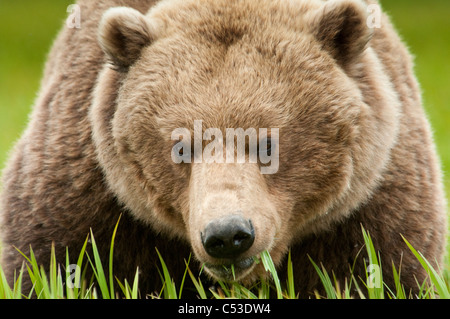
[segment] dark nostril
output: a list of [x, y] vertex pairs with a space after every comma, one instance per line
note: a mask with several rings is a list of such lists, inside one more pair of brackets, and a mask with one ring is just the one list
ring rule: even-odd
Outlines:
[[240, 232], [236, 234], [233, 238], [233, 245], [237, 246], [240, 245], [251, 237], [251, 234], [250, 234], [246, 232], [241, 232], [240, 230]]
[[242, 217], [238, 215], [231, 215], [211, 221], [205, 228], [204, 232], [201, 234], [202, 242], [206, 252], [211, 256], [217, 258], [236, 258], [251, 247], [255, 238], [253, 226], [250, 220], [246, 220]]

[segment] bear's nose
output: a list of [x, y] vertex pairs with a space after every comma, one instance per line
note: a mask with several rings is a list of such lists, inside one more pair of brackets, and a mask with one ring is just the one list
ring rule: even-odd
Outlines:
[[202, 243], [207, 253], [214, 258], [227, 258], [232, 259], [236, 258], [251, 247], [255, 238], [253, 226], [250, 220], [245, 220], [241, 215], [232, 215], [216, 219], [208, 223], [201, 235]]

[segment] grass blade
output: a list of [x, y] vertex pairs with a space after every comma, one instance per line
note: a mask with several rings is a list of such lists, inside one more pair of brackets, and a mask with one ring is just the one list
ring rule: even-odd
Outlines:
[[186, 262], [186, 266], [191, 279], [201, 299], [207, 299], [206, 293], [200, 280], [197, 281], [197, 280], [190, 269], [189, 268], [187, 263]]
[[272, 276], [276, 289], [278, 299], [283, 299], [283, 298], [280, 281], [275, 267], [273, 263], [272, 259], [268, 251], [266, 250], [260, 254], [262, 263], [263, 263], [265, 270], [269, 272]]
[[87, 255], [90, 262], [99, 287], [101, 292], [104, 299], [110, 299], [111, 297], [109, 291], [107, 282], [98, 250], [93, 233], [91, 228], [91, 241], [94, 258], [95, 265], [94, 265], [89, 257], [89, 255]]
[[137, 267], [135, 276], [133, 281], [133, 285], [131, 293], [131, 298], [134, 299], [138, 299], [138, 295], [139, 289], [138, 291], [139, 279], [139, 268]]
[[81, 296], [80, 288], [81, 286], [81, 279], [85, 277], [81, 274], [81, 270], [83, 265], [83, 260], [85, 253], [86, 247], [89, 240], [89, 234], [85, 241], [79, 254], [77, 262], [75, 266], [74, 282], [68, 282], [68, 278], [73, 275], [69, 275], [72, 267], [71, 267], [68, 249], [66, 249], [66, 298], [71, 299], [79, 299]]
[[189, 265], [191, 258], [191, 253], [188, 258], [188, 261], [184, 260], [186, 265], [186, 268], [182, 278], [182, 281], [180, 287], [179, 294], [178, 298], [181, 299], [182, 292], [183, 290], [185, 279], [188, 271]]
[[287, 279], [287, 294], [290, 299], [296, 299], [297, 297], [295, 291], [294, 284], [294, 280], [293, 267], [291, 257], [291, 252], [289, 251], [288, 257], [287, 274], [288, 278]]
[[395, 298], [398, 299], [406, 299], [406, 294], [403, 285], [402, 285], [400, 280], [401, 276], [401, 270], [399, 269], [398, 273], [396, 269], [396, 268], [393, 262], [392, 261], [393, 275], [396, 291]]
[[230, 290], [227, 286], [223, 281], [218, 281], [219, 284], [221, 288], [224, 295], [224, 298], [231, 298], [232, 294]]
[[[382, 273], [382, 269], [380, 259], [374, 247], [373, 242], [371, 238], [369, 233], [365, 231], [364, 227], [361, 227], [368, 256], [370, 265], [365, 268], [368, 269], [373, 270], [374, 273], [369, 275], [367, 278], [367, 286], [368, 294], [370, 299], [384, 299], [384, 287]], [[375, 283], [371, 282], [373, 277], [375, 279]]]
[[416, 257], [421, 264], [424, 269], [426, 270], [429, 275], [431, 281], [435, 287], [438, 294], [441, 299], [450, 299], [450, 293], [448, 288], [444, 280], [434, 268], [426, 259], [421, 253], [414, 249], [412, 245], [402, 236], [403, 239], [409, 248]]
[[165, 292], [167, 292], [166, 296], [170, 299], [177, 299], [176, 287], [174, 282], [170, 275], [170, 274], [166, 265], [162, 257], [157, 248], [155, 248], [157, 253], [160, 260], [161, 265], [163, 269], [164, 280], [165, 286]]
[[115, 295], [114, 290], [114, 285], [113, 266], [113, 261], [114, 243], [118, 227], [121, 217], [121, 215], [120, 215], [114, 229], [111, 241], [110, 249], [109, 262], [109, 278], [110, 290], [110, 294], [111, 298], [114, 298]]
[[[13, 296], [14, 294], [10, 286], [9, 285], [5, 275], [3, 269], [0, 268], [0, 299], [13, 299]], [[23, 264], [22, 266], [22, 271], [23, 269]]]
[[321, 270], [309, 255], [308, 256], [308, 257], [319, 276], [320, 279], [323, 285], [328, 299], [337, 299], [337, 296], [331, 280], [326, 270], [325, 271], [323, 265]]

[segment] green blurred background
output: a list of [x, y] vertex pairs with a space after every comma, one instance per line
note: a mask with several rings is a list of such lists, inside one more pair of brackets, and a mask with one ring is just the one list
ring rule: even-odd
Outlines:
[[[59, 29], [68, 15], [67, 8], [75, 0], [0, 0], [0, 168], [3, 168], [9, 151], [26, 126], [29, 111], [38, 91], [43, 68], [47, 53]], [[446, 174], [444, 178], [447, 194], [450, 195], [450, 149], [449, 145], [450, 133], [450, 0], [383, 0], [382, 4], [384, 9], [391, 17], [398, 30], [416, 58], [416, 72], [422, 87], [425, 108], [433, 127], [438, 150]]]

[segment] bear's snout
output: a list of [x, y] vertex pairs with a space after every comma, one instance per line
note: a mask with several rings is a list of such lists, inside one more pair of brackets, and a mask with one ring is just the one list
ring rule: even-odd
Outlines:
[[207, 224], [203, 232], [201, 232], [201, 238], [204, 249], [211, 257], [218, 258], [236, 259], [237, 258], [251, 247], [255, 238], [255, 232], [251, 220], [247, 220], [238, 215], [230, 215], [213, 220]]
[[251, 163], [193, 163], [191, 171], [189, 194], [189, 211], [184, 214], [189, 233], [189, 239], [196, 257], [200, 263], [204, 265], [207, 273], [216, 279], [230, 281], [251, 282], [260, 277], [262, 269], [256, 266], [260, 253], [266, 250], [272, 252], [275, 247], [275, 234], [280, 232], [282, 220], [269, 193], [263, 176], [260, 172], [258, 165]]

